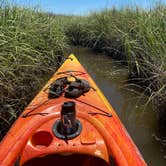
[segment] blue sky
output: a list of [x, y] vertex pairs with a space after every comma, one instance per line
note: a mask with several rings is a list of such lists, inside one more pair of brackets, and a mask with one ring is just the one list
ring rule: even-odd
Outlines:
[[164, 3], [165, 4], [166, 4], [166, 0], [14, 0], [14, 2], [20, 5], [29, 6], [39, 6], [42, 10], [51, 12], [59, 14], [76, 14], [81, 15], [86, 14], [89, 12], [98, 10], [102, 10], [103, 8], [107, 8], [115, 6], [117, 7], [132, 6], [138, 5], [144, 8], [148, 8], [153, 6], [155, 3], [159, 1]]

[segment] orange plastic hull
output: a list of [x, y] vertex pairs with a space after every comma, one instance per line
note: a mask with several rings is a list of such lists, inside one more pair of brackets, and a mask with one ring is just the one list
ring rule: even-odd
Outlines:
[[[132, 140], [115, 112], [97, 86], [82, 66], [75, 57], [74, 55], [70, 55], [70, 56], [53, 76], [45, 86], [34, 99], [25, 110], [12, 127], [0, 144], [0, 166], [11, 166], [19, 159], [20, 166], [21, 165], [35, 158], [46, 156], [50, 154], [60, 154], [63, 156], [70, 156], [73, 154], [82, 154], [102, 159], [106, 164], [110, 162], [110, 156], [113, 158], [117, 166], [146, 166], [146, 164]], [[64, 74], [57, 75], [57, 73], [69, 70], [80, 71], [72, 74], [80, 75], [78, 77], [88, 80], [91, 86], [97, 91], [91, 90], [77, 99], [68, 99], [63, 96], [55, 99], [48, 99], [48, 95], [45, 90], [53, 81], [60, 77], [67, 76]], [[60, 118], [60, 112], [62, 104], [67, 101], [73, 101], [76, 103], [77, 119], [81, 122], [83, 127], [80, 135], [70, 140], [65, 141], [54, 136], [52, 132], [52, 127], [55, 121]], [[100, 114], [88, 114], [91, 113], [101, 112], [95, 108], [99, 108], [106, 112], [112, 114], [112, 117], [104, 116]], [[31, 115], [23, 119], [23, 115], [31, 111]], [[88, 166], [85, 160], [83, 165]]]

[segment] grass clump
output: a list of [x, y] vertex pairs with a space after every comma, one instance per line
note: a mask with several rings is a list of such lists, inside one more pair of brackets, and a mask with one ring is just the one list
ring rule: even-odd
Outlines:
[[63, 55], [63, 51], [67, 46], [67, 41], [65, 36], [61, 28], [56, 19], [35, 9], [31, 9], [12, 6], [1, 4], [0, 9], [0, 97], [0, 139], [23, 109], [32, 99], [37, 92], [42, 86], [59, 65], [58, 55]]
[[118, 10], [114, 8], [112, 9], [107, 9], [100, 12], [96, 12], [82, 18], [73, 18], [73, 20], [66, 30], [66, 33], [72, 43], [92, 48], [97, 51], [104, 52], [104, 53], [122, 61], [126, 63], [128, 66], [130, 74], [130, 81], [140, 85], [140, 86], [144, 91], [144, 93], [149, 95], [149, 101], [153, 100], [156, 106], [159, 111], [159, 115], [162, 119], [164, 125], [166, 126], [166, 112], [165, 108], [166, 102], [166, 6], [162, 5], [158, 5], [153, 9], [146, 11], [140, 8], [131, 9], [131, 8], [120, 9]]

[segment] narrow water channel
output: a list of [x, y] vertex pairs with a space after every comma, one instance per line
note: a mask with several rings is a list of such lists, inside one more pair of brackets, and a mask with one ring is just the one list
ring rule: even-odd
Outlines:
[[95, 53], [91, 50], [86, 48], [73, 48], [72, 51], [77, 57], [101, 89], [108, 100], [116, 111], [121, 120], [127, 129], [129, 133], [138, 147], [148, 165], [149, 166], [166, 166], [166, 152], [159, 142], [156, 141], [155, 136], [157, 125], [157, 116], [153, 109], [151, 104], [145, 107], [146, 99], [140, 99], [140, 93], [136, 91], [130, 91], [133, 89], [127, 88], [125, 83], [127, 79], [128, 75], [128, 70], [120, 63], [113, 60], [109, 57], [105, 55]]

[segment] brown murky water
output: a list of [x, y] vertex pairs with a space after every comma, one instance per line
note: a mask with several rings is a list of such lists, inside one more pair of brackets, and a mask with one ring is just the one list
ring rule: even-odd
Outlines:
[[133, 139], [135, 143], [138, 147], [148, 165], [151, 166], [166, 166], [166, 151], [162, 145], [155, 139], [155, 135], [157, 127], [157, 116], [153, 109], [151, 103], [145, 107], [146, 99], [140, 99], [140, 93], [136, 91], [131, 91], [131, 88], [128, 88], [125, 83], [127, 79], [128, 75], [128, 70], [118, 62], [114, 61], [110, 57], [100, 54], [96, 54], [90, 50], [85, 48], [79, 48], [77, 47], [72, 50], [77, 57], [101, 89], [111, 104], [114, 108]]

